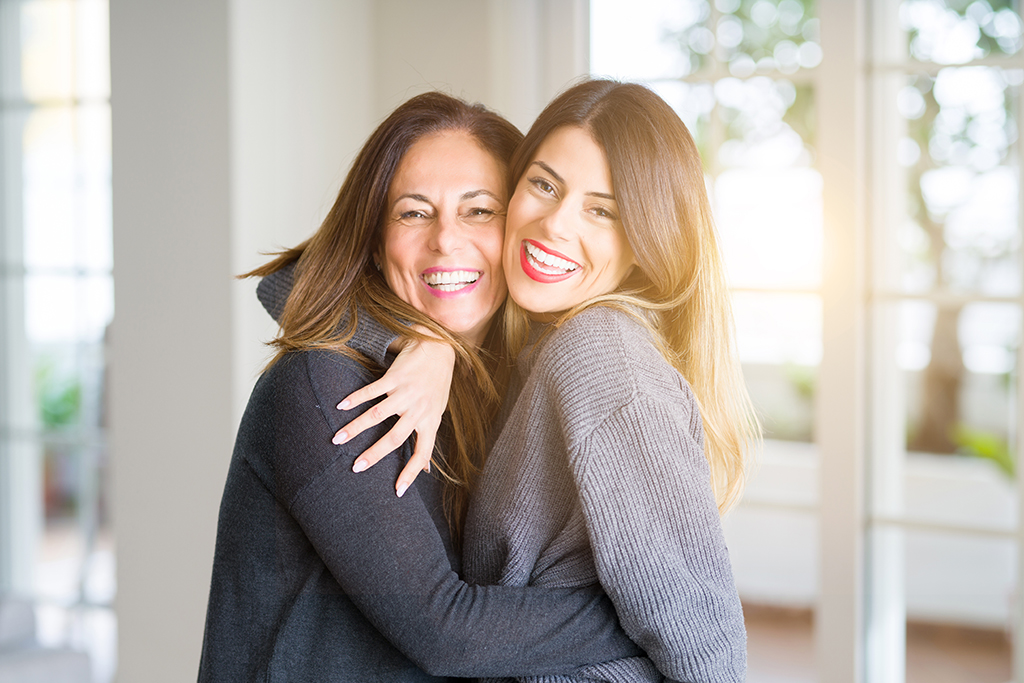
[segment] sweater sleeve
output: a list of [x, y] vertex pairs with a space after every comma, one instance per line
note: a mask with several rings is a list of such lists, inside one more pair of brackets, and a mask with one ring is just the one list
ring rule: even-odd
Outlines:
[[663, 674], [672, 680], [732, 683], [745, 680], [746, 640], [742, 611], [733, 580], [730, 563], [701, 448], [690, 433], [688, 413], [653, 400], [636, 399], [611, 416], [581, 444], [572, 463], [594, 553], [599, 580], [614, 603], [625, 631], [640, 645]]
[[[374, 361], [383, 368], [386, 364], [387, 348], [398, 336], [378, 323], [373, 317], [360, 313], [357, 320], [357, 325], [352, 339], [348, 342], [348, 346]], [[294, 276], [295, 264], [292, 263], [262, 279], [257, 286], [257, 297], [264, 308], [273, 319], [279, 322], [288, 298], [294, 285]], [[342, 323], [347, 322], [347, 318]]]
[[659, 355], [646, 330], [624, 313], [595, 309], [575, 319], [561, 331], [546, 367], [547, 381], [557, 397], [570, 468], [576, 484], [599, 581], [616, 607], [623, 628], [668, 679], [698, 683], [736, 683], [746, 679], [746, 632], [703, 447], [703, 428], [697, 402], [687, 382]]
[[429, 674], [449, 676], [502, 676], [566, 672], [585, 664], [638, 653], [637, 648], [618, 627], [614, 610], [608, 599], [589, 590], [473, 586], [462, 582], [451, 567], [444, 544], [416, 484], [401, 498], [394, 496], [392, 484], [405, 458], [389, 458], [364, 473], [354, 474], [350, 469], [355, 456], [378, 438], [386, 426], [378, 426], [341, 447], [331, 444], [330, 436], [340, 427], [333, 405], [337, 396], [357, 388], [351, 372], [330, 353], [307, 354], [306, 400], [287, 400], [279, 420], [284, 448], [273, 474], [284, 503], [338, 584], [375, 627], [403, 653]]

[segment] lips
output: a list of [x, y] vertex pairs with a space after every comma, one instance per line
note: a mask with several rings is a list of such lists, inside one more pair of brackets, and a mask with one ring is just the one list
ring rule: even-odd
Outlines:
[[573, 276], [579, 269], [580, 265], [564, 256], [547, 249], [533, 240], [522, 240], [520, 255], [521, 267], [526, 275], [537, 282], [546, 283], [554, 283], [563, 281]]
[[440, 298], [448, 298], [467, 293], [475, 289], [483, 275], [482, 271], [470, 269], [454, 269], [432, 268], [421, 273], [421, 280], [431, 294]]

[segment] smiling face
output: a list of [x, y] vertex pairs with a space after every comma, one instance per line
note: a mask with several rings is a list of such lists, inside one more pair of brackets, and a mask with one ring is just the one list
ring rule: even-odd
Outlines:
[[610, 171], [604, 152], [587, 130], [577, 127], [561, 127], [551, 132], [539, 146], [519, 182], [509, 204], [503, 260], [510, 296], [536, 320], [546, 320], [591, 298], [614, 291], [636, 263], [621, 221], [612, 187]]
[[412, 145], [402, 159], [390, 186], [387, 217], [380, 248], [375, 255], [388, 285], [399, 297], [452, 331], [464, 334], [474, 343], [481, 344], [493, 316], [507, 294], [501, 263], [506, 198], [504, 167], [468, 133], [452, 131], [425, 136]]

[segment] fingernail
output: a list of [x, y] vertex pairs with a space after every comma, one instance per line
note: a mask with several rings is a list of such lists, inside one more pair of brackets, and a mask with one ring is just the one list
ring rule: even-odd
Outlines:
[[333, 443], [337, 445], [343, 444], [348, 439], [348, 435], [346, 431], [342, 431], [337, 433], [332, 440]]
[[409, 484], [405, 483], [401, 483], [397, 488], [397, 496], [402, 497], [409, 487]]
[[358, 473], [363, 471], [368, 468], [368, 461], [360, 459], [354, 463], [353, 468], [353, 472]]
[[350, 405], [349, 399], [345, 399], [337, 405], [337, 409], [342, 410], [347, 409]]

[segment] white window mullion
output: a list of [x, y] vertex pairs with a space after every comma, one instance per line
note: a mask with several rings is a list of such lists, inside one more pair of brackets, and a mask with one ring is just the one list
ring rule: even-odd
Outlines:
[[[896, 357], [900, 341], [901, 300], [881, 300], [873, 296], [870, 300], [870, 415], [868, 458], [868, 513], [871, 520], [883, 517], [901, 519], [904, 515], [907, 404], [905, 379]], [[870, 291], [897, 291], [901, 286], [902, 252], [896, 238], [906, 214], [905, 172], [898, 163], [895, 151], [906, 132], [906, 122], [896, 118], [898, 93], [905, 84], [905, 75], [871, 71], [867, 92], [871, 95], [865, 111], [870, 117], [870, 142], [869, 179], [871, 195], [870, 263], [866, 265], [871, 276]], [[865, 678], [873, 683], [903, 683], [906, 678], [906, 534], [901, 526], [870, 524], [867, 541]], [[900, 0], [874, 0], [868, 9], [868, 52], [871, 63], [906, 60], [907, 39], [899, 20]]]
[[[1015, 478], [1017, 499], [1016, 560], [1016, 585], [1014, 603], [1012, 610], [1014, 628], [1012, 630], [1013, 666], [1013, 680], [1017, 683], [1024, 683], [1024, 588], [1024, 558], [1021, 553], [1024, 548], [1024, 502], [1024, 399], [1021, 376], [1024, 371], [1024, 342], [1018, 340], [1015, 379], [1015, 418], [1010, 443], [1014, 445]], [[1015, 98], [1017, 137], [1014, 152], [1016, 159], [1018, 182], [1017, 221], [1019, 234], [1024, 235], [1024, 175], [1021, 154], [1021, 137], [1024, 133], [1024, 88], [1018, 87]], [[1024, 261], [1024, 250], [1019, 250], [1018, 262]], [[1024, 307], [1024, 293], [1019, 299], [1020, 306]], [[1020, 266], [1024, 272], [1024, 262]]]
[[865, 143], [866, 139], [865, 82], [865, 0], [822, 0], [819, 5], [823, 59], [817, 70], [818, 132], [818, 159], [823, 181], [824, 234], [823, 327], [823, 354], [820, 368], [817, 410], [817, 439], [820, 449], [820, 587], [815, 624], [818, 679], [822, 683], [860, 683], [863, 677], [864, 623], [864, 555], [865, 335]]

